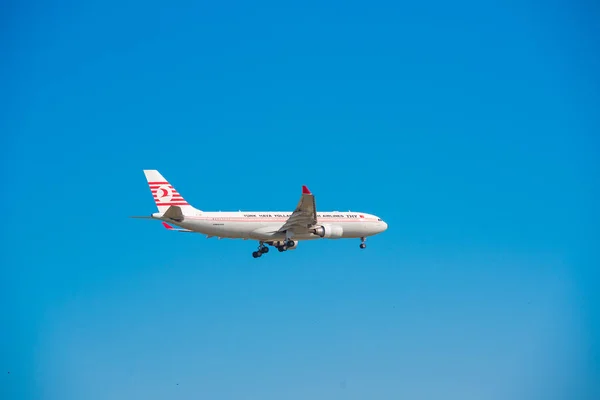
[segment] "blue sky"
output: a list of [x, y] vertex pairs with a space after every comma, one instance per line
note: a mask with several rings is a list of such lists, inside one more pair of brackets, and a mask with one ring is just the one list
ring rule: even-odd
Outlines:
[[[0, 271], [0, 396], [4, 399], [377, 399], [591, 399], [600, 397], [600, 285], [598, 247], [600, 65], [598, 7], [590, 2], [553, 2], [541, 8], [532, 2], [327, 2], [183, 2], [172, 8], [160, 2], [123, 1], [59, 2], [8, 2], [1, 18], [0, 115], [4, 219]], [[193, 205], [204, 210], [280, 210], [294, 207], [304, 183], [315, 193], [319, 210], [354, 210], [377, 214], [387, 221], [390, 229], [359, 250], [359, 241], [322, 241], [302, 244], [297, 251], [252, 259], [253, 242], [216, 240], [167, 232], [157, 223], [126, 218], [156, 211], [141, 169], [159, 169]]]

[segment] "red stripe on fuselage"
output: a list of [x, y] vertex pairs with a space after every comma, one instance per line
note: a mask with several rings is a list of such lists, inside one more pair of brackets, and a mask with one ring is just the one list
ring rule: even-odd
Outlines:
[[[254, 218], [232, 217], [205, 217], [185, 216], [186, 219], [222, 222], [284, 222], [288, 220], [288, 218]], [[361, 220], [355, 219], [342, 220], [338, 219], [318, 219], [317, 223], [330, 222], [348, 223], [367, 222], [376, 222], [376, 219], [368, 219], [370, 220], [362, 219]]]

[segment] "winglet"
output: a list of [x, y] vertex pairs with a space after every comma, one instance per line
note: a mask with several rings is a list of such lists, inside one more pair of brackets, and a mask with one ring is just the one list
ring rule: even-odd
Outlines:
[[167, 223], [163, 221], [162, 224], [165, 228], [169, 230], [173, 230], [173, 227], [168, 224]]
[[306, 187], [308, 186], [303, 185], [302, 188], [302, 193], [305, 194], [312, 194], [310, 190]]

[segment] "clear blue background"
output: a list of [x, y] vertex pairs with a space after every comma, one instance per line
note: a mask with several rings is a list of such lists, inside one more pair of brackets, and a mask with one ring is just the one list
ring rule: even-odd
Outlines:
[[[600, 399], [599, 193], [600, 107], [600, 36], [598, 7], [592, 2], [438, 2], [182, 2], [170, 8], [160, 1], [76, 2], [9, 1], [2, 3], [0, 61], [2, 208], [0, 287], [0, 398], [5, 399], [495, 399]], [[362, 252], [358, 240], [303, 243], [296, 251], [253, 259], [254, 242], [221, 240], [167, 232], [157, 222], [127, 219], [156, 211], [141, 169], [159, 169], [191, 203], [204, 210], [289, 210], [296, 204], [303, 183], [315, 193], [319, 210], [364, 211], [382, 216], [391, 226]]]

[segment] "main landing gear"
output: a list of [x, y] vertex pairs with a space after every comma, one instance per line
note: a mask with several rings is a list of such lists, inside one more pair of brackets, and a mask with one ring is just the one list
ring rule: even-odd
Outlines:
[[287, 240], [284, 245], [277, 246], [277, 248], [279, 252], [283, 252], [289, 249], [292, 249], [295, 245], [296, 247], [296, 242], [290, 239], [291, 240]]
[[[272, 246], [276, 247], [279, 252], [283, 252], [289, 249], [293, 249], [298, 243], [291, 239], [286, 241], [272, 242], [267, 242]], [[269, 252], [269, 248], [262, 242], [258, 242], [260, 243], [258, 249], [252, 253], [253, 258], [259, 258], [264, 254]], [[366, 237], [361, 237], [360, 249], [366, 249]]]
[[[297, 242], [293, 240], [289, 239], [285, 241], [266, 242], [270, 245], [276, 248], [279, 252], [283, 252], [288, 250], [293, 249], [297, 246]], [[258, 258], [269, 251], [269, 249], [264, 242], [259, 242], [258, 250], [253, 252], [252, 255], [254, 258]]]
[[268, 253], [269, 249], [267, 246], [265, 246], [263, 242], [260, 242], [258, 249], [258, 250], [253, 252], [252, 254], [253, 258], [257, 258], [261, 256], [262, 256], [262, 254]]
[[279, 252], [283, 252], [294, 247], [296, 244], [293, 240], [289, 240], [283, 245], [276, 246]]

